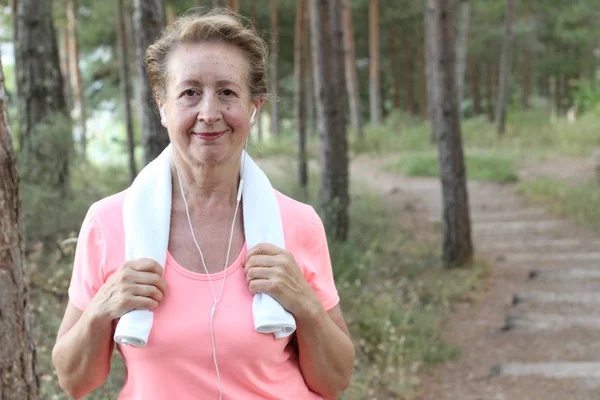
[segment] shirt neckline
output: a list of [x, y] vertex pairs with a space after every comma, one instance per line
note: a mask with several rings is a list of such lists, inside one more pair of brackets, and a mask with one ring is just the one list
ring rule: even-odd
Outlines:
[[186, 269], [177, 262], [169, 251], [167, 251], [166, 264], [178, 273], [190, 279], [208, 281], [220, 280], [238, 270], [243, 264], [243, 260], [247, 250], [245, 241], [240, 252], [236, 258], [224, 271], [208, 274], [196, 272]]

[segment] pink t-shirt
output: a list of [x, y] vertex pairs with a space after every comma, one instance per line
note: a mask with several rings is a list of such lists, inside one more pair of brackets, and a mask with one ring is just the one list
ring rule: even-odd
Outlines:
[[[167, 399], [188, 400], [218, 399], [218, 384], [212, 353], [209, 326], [209, 318], [213, 300], [207, 275], [189, 271], [181, 266], [168, 253], [164, 275], [168, 289], [154, 316], [154, 324], [146, 347], [117, 346], [127, 366], [125, 383], [118, 400], [158, 400]], [[247, 250], [245, 244], [238, 257], [224, 272], [211, 275], [214, 290], [219, 290], [224, 275], [228, 276], [213, 322], [217, 357], [223, 388], [223, 400], [306, 399], [322, 399], [307, 387], [300, 370], [296, 352], [287, 346], [291, 338], [275, 339], [272, 334], [259, 334], [254, 329], [252, 314], [252, 295], [246, 282], [243, 266]], [[124, 262], [124, 236], [122, 214], [125, 191], [96, 202], [90, 207], [79, 235], [69, 293], [70, 301], [82, 311], [101, 286]], [[327, 311], [338, 304], [339, 298], [334, 282], [327, 242], [322, 222], [313, 208], [276, 192], [282, 218], [286, 247], [294, 256], [297, 263]]]

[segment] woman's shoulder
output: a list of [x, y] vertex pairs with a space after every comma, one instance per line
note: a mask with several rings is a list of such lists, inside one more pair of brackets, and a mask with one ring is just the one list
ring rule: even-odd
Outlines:
[[122, 225], [122, 217], [123, 205], [126, 193], [126, 190], [125, 190], [103, 198], [93, 203], [90, 207], [88, 213], [88, 217], [95, 219], [98, 224], [108, 227], [116, 225], [117, 226]]
[[311, 236], [320, 233], [324, 227], [320, 217], [312, 206], [292, 198], [276, 190], [274, 190], [277, 198], [284, 230], [287, 236], [306, 235]]

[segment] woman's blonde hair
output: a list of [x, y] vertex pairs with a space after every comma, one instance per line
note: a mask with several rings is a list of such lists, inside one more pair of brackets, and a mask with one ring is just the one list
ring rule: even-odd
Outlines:
[[249, 72], [248, 81], [252, 100], [265, 99], [268, 95], [266, 70], [267, 50], [266, 44], [251, 24], [245, 25], [239, 15], [228, 9], [215, 9], [203, 15], [191, 14], [180, 17], [166, 27], [158, 38], [146, 51], [146, 64], [151, 84], [155, 98], [163, 99], [166, 93], [167, 66], [169, 53], [180, 44], [191, 44], [213, 42], [219, 42], [233, 45], [241, 49], [249, 64]]

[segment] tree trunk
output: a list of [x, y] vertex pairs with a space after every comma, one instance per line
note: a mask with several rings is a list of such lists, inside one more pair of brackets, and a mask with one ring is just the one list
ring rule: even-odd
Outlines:
[[471, 79], [471, 88], [473, 107], [473, 114], [477, 116], [481, 114], [481, 102], [480, 81], [479, 66], [477, 62], [474, 58], [471, 58], [469, 65], [469, 75]]
[[406, 99], [406, 108], [407, 112], [411, 115], [415, 115], [414, 98], [414, 85], [413, 56], [414, 52], [410, 40], [405, 40], [405, 77]]
[[225, 6], [226, 2], [226, 0], [213, 0], [213, 7], [221, 7]]
[[228, 7], [232, 10], [236, 12], [240, 11], [239, 10], [239, 4], [238, 0], [228, 0]]
[[125, 24], [124, 9], [124, 0], [117, 0], [117, 30], [119, 53], [119, 64], [120, 84], [123, 98], [122, 99], [125, 113], [128, 148], [130, 180], [132, 183], [137, 174], [135, 155], [135, 146], [132, 114], [131, 107], [131, 94], [129, 78], [129, 71], [128, 42]]
[[360, 95], [355, 63], [354, 29], [353, 28], [351, 8], [347, 0], [345, 0], [343, 13], [344, 17], [344, 32], [345, 54], [345, 69], [348, 92], [350, 116], [351, 116], [352, 125], [356, 131], [358, 142], [364, 139], [362, 123], [362, 114], [360, 100]]
[[164, 18], [161, 0], [134, 0], [134, 17], [136, 48], [136, 61], [138, 76], [138, 90], [140, 101], [140, 109], [141, 133], [144, 152], [144, 164], [147, 164], [159, 155], [169, 143], [169, 136], [162, 126], [145, 65], [145, 53], [147, 48], [159, 34], [164, 24]]
[[172, 0], [166, 0], [164, 5], [166, 16], [166, 20], [167, 24], [171, 24], [175, 19], [175, 13], [173, 7]]
[[255, 0], [250, 0], [250, 19], [253, 26], [257, 29], [256, 10], [256, 5]]
[[38, 383], [35, 370], [35, 347], [27, 309], [27, 293], [23, 268], [24, 262], [23, 240], [19, 192], [19, 179], [16, 169], [16, 164], [7, 112], [7, 95], [5, 91], [2, 63], [0, 57], [0, 233], [0, 303], [0, 382], [0, 400], [38, 400]]
[[[63, 90], [66, 103], [68, 107], [71, 103], [72, 105], [71, 81], [69, 73], [70, 64], [69, 55], [70, 44], [70, 40], [66, 24], [59, 28], [59, 36], [60, 40], [59, 51], [59, 57], [61, 69], [61, 73], [64, 79], [63, 80], [64, 88]], [[66, 10], [66, 6], [64, 3], [63, 5]]]
[[522, 105], [525, 110], [529, 110], [530, 106], [529, 100], [531, 91], [531, 53], [530, 49], [526, 43], [525, 45], [523, 59], [523, 82], [522, 101]]
[[458, 21], [458, 35], [456, 45], [456, 72], [457, 92], [459, 108], [460, 109], [462, 101], [464, 97], [464, 85], [467, 60], [468, 46], [468, 38], [470, 18], [470, 5], [469, 0], [461, 0], [460, 5], [460, 17]]
[[272, 135], [276, 137], [279, 135], [280, 127], [280, 116], [279, 103], [277, 99], [279, 86], [278, 77], [278, 0], [271, 0], [271, 30], [272, 28], [271, 37], [271, 93], [273, 97], [271, 104], [272, 108], [271, 117], [271, 129]]
[[315, 79], [315, 91], [318, 95], [317, 102], [318, 121], [321, 140], [321, 202], [323, 210], [324, 225], [334, 239], [344, 241], [347, 237], [349, 227], [348, 208], [349, 201], [348, 186], [348, 146], [346, 132], [345, 98], [346, 94], [344, 67], [342, 15], [342, 0], [310, 0], [311, 7], [311, 33]]
[[434, 113], [436, 105], [436, 100], [439, 96], [439, 84], [438, 69], [435, 64], [441, 51], [438, 47], [439, 45], [437, 38], [439, 36], [436, 9], [428, 0], [425, 10], [424, 32], [425, 52], [425, 59], [427, 78], [426, 77], [428, 106], [428, 113], [431, 123], [432, 130], [431, 135], [431, 142], [435, 143], [437, 139], [437, 134], [438, 130], [437, 125], [438, 121], [435, 117]]
[[554, 102], [555, 112], [557, 116], [560, 116], [562, 113], [561, 101], [562, 97], [561, 89], [560, 76], [556, 74], [553, 78], [554, 84]]
[[437, 43], [433, 47], [438, 51], [433, 54], [435, 84], [440, 89], [435, 91], [434, 114], [439, 155], [440, 175], [442, 188], [444, 232], [443, 257], [444, 265], [450, 267], [465, 265], [471, 261], [473, 254], [469, 210], [469, 206], [462, 147], [461, 128], [456, 92], [456, 74], [454, 54], [452, 22], [450, 16], [452, 0], [427, 0], [427, 13], [430, 20], [429, 25], [435, 25], [438, 34], [431, 40]]
[[425, 54], [427, 50], [425, 49], [426, 43], [426, 34], [424, 28], [424, 39], [418, 41], [419, 73], [419, 108], [421, 120], [426, 121], [431, 113], [431, 97], [430, 89], [432, 88], [428, 80], [431, 79], [430, 72], [430, 66], [426, 62], [426, 58]]
[[369, 76], [370, 110], [371, 124], [380, 126], [382, 117], [381, 84], [380, 58], [379, 43], [379, 0], [370, 0], [369, 5]]
[[[316, 117], [316, 104], [318, 100], [316, 95], [315, 88], [313, 62], [311, 39], [311, 34], [310, 32], [311, 28], [310, 23], [307, 23], [307, 34], [305, 38], [306, 42], [304, 48], [305, 53], [304, 56], [307, 65], [305, 77], [305, 84], [306, 102], [307, 126], [308, 134], [314, 137], [318, 136], [318, 131]], [[310, 0], [308, 0], [307, 5], [307, 22], [311, 14], [310, 13]]]
[[73, 114], [78, 126], [78, 136], [80, 139], [80, 153], [83, 159], [86, 160], [87, 143], [86, 114], [84, 93], [81, 72], [79, 65], [79, 45], [78, 34], [77, 11], [77, 0], [67, 0], [67, 6], [66, 10], [67, 20], [67, 28], [69, 39], [69, 75], [73, 96]]
[[[18, 0], [17, 5], [15, 28], [15, 65], [20, 67], [15, 69], [20, 122], [20, 134], [23, 145], [20, 150], [23, 157], [36, 163], [44, 169], [42, 175], [30, 178], [61, 190], [62, 194], [67, 194], [69, 163], [73, 144], [69, 116], [63, 90], [64, 86], [59, 62], [58, 49], [52, 15], [52, 1]], [[52, 138], [43, 135], [49, 135], [48, 126], [41, 127], [48, 122], [52, 128], [57, 121], [56, 117], [60, 119], [61, 126], [54, 130]], [[51, 159], [60, 153], [60, 159]]]
[[494, 121], [493, 104], [493, 100], [494, 96], [493, 95], [494, 76], [493, 66], [491, 63], [487, 63], [486, 66], [486, 108], [488, 121], [491, 123]]
[[305, 112], [306, 108], [305, 77], [305, 65], [303, 61], [304, 47], [305, 42], [304, 38], [306, 29], [306, 17], [305, 13], [306, 5], [305, 0], [297, 0], [296, 5], [296, 17], [294, 57], [295, 100], [295, 110], [297, 149], [297, 176], [298, 182], [301, 188], [306, 189], [308, 184], [308, 175], [306, 145], [306, 117]]
[[398, 110], [402, 108], [401, 99], [401, 72], [399, 56], [398, 44], [397, 40], [398, 34], [397, 26], [393, 25], [390, 30], [390, 59], [391, 67], [392, 89], [392, 108]]
[[510, 84], [512, 64], [512, 30], [514, 6], [514, 0], [506, 0], [506, 8], [505, 27], [503, 40], [502, 57], [500, 64], [500, 81], [497, 106], [496, 107], [496, 121], [497, 125], [496, 129], [498, 134], [502, 134], [505, 132], [506, 110], [509, 98]]

